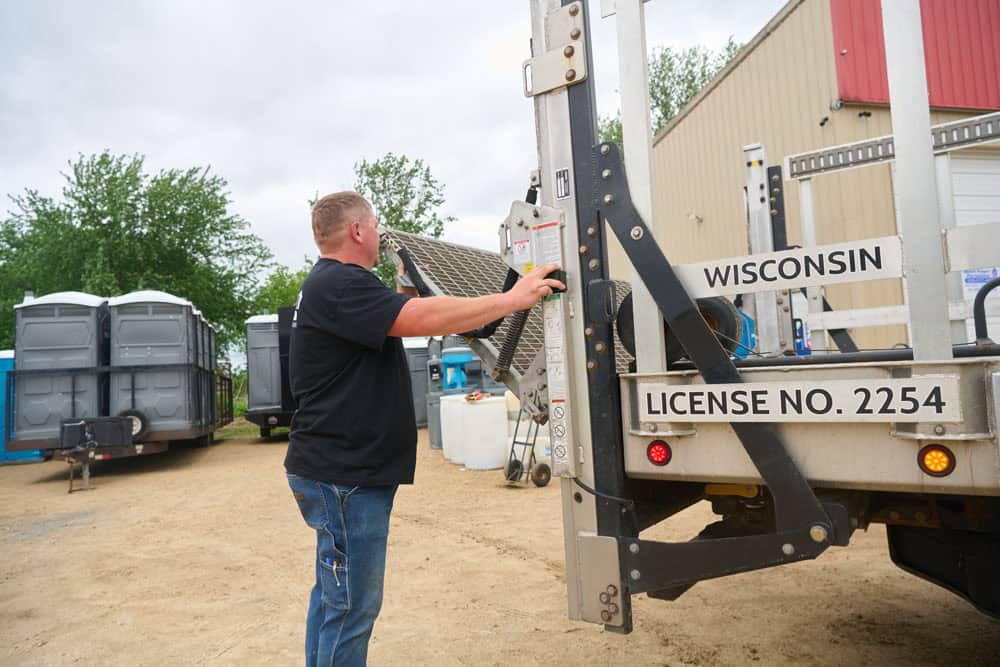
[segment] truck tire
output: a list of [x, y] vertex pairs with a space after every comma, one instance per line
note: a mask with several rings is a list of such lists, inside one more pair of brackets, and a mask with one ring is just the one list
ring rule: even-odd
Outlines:
[[149, 434], [149, 426], [150, 422], [147, 416], [141, 411], [137, 409], [127, 409], [119, 413], [119, 417], [128, 417], [131, 421], [131, 426], [132, 440], [134, 443], [143, 442]]

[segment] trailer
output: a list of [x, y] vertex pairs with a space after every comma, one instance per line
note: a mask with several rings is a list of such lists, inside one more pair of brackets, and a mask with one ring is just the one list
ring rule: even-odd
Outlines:
[[[6, 372], [7, 402], [4, 412], [4, 426], [10, 451], [39, 450], [46, 456], [59, 455], [72, 463], [88, 464], [93, 461], [161, 452], [174, 440], [209, 444], [216, 429], [232, 420], [232, 388], [228, 365], [217, 362], [213, 328], [190, 302], [162, 292], [141, 291], [110, 299], [77, 292], [56, 293], [36, 298], [28, 297], [16, 307], [14, 368]], [[128, 438], [120, 436], [121, 424], [127, 425]]]
[[[775, 180], [760, 146], [745, 147], [750, 255], [691, 265], [671, 265], [669, 239], [656, 240], [651, 230], [648, 93], [642, 0], [605, 0], [601, 8], [617, 22], [625, 154], [614, 144], [597, 141], [589, 9], [580, 1], [532, 0], [532, 57], [524, 63], [524, 92], [535, 104], [539, 160], [526, 201], [515, 201], [499, 229], [500, 253], [491, 253], [389, 231], [383, 246], [406, 270], [419, 293], [471, 296], [506, 288], [536, 265], [557, 263], [567, 289], [531, 309], [468, 335], [493, 377], [503, 380], [551, 436], [551, 469], [561, 486], [570, 619], [590, 621], [622, 634], [632, 631], [632, 596], [673, 600], [702, 580], [816, 558], [831, 547], [847, 547], [855, 530], [886, 523], [891, 559], [900, 567], [964, 597], [984, 613], [1000, 617], [1000, 580], [993, 567], [1000, 557], [1000, 349], [988, 334], [984, 299], [1000, 280], [986, 282], [973, 303], [976, 341], [958, 337], [951, 272], [1000, 264], [995, 225], [953, 230], [940, 224], [934, 158], [938, 142], [990, 142], [1000, 139], [1000, 114], [984, 116], [946, 128], [930, 128], [918, 0], [882, 2], [894, 135], [879, 146], [837, 147], [790, 159]], [[895, 160], [899, 234], [821, 247], [805, 233], [808, 248], [788, 248], [772, 223], [786, 181], [875, 157]], [[907, 305], [889, 315], [905, 319], [911, 333], [908, 349], [858, 351], [847, 334], [856, 321], [824, 306], [824, 284], [901, 277]], [[727, 348], [725, 327], [702, 300], [727, 298], [743, 294], [756, 326], [758, 349], [744, 360]], [[643, 531], [702, 501], [720, 517], [689, 542], [669, 543], [643, 538]], [[795, 354], [793, 294], [805, 288], [815, 349], [809, 356]], [[607, 248], [613, 233], [632, 267], [629, 282], [610, 280]], [[827, 334], [839, 347], [827, 350]]]

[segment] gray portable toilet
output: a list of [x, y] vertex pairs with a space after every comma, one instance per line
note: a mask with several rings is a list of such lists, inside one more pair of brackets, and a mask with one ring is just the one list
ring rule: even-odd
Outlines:
[[403, 338], [410, 375], [412, 396], [417, 427], [426, 427], [428, 423], [427, 381], [428, 339], [424, 337]]
[[202, 324], [192, 304], [186, 300], [161, 291], [140, 291], [109, 299], [110, 327], [110, 363], [114, 369], [110, 379], [109, 414], [126, 415], [133, 418], [133, 435], [136, 441], [169, 440], [194, 438], [205, 434], [211, 428], [203, 399], [207, 369], [201, 367], [202, 349], [206, 344]]
[[431, 449], [442, 450], [443, 446], [441, 434], [440, 403], [442, 392], [429, 391], [426, 396], [427, 423], [429, 443]]
[[214, 379], [214, 366], [212, 362], [212, 351], [214, 343], [214, 330], [198, 309], [194, 307], [193, 312], [197, 321], [199, 336], [197, 344], [197, 359], [196, 366], [204, 372], [196, 372], [196, 395], [199, 405], [199, 411], [200, 423], [205, 426], [211, 426], [214, 422], [213, 398], [215, 386]]
[[282, 399], [281, 370], [279, 344], [279, 318], [277, 314], [254, 315], [246, 320], [248, 390], [248, 413], [274, 413], [282, 411]]
[[440, 342], [432, 339], [428, 346], [429, 358], [426, 363], [427, 373], [426, 377], [427, 387], [427, 417], [429, 444], [431, 449], [442, 450], [443, 446], [441, 433], [440, 402], [443, 392], [442, 387], [443, 375], [440, 356], [441, 348]]
[[12, 436], [7, 449], [14, 450], [44, 449], [58, 446], [61, 421], [105, 414], [106, 407], [104, 382], [97, 368], [107, 364], [107, 333], [108, 311], [106, 298], [78, 292], [60, 292], [25, 301], [15, 306], [15, 372]]
[[217, 380], [216, 337], [215, 327], [205, 319], [208, 335], [207, 355], [208, 361], [207, 368], [206, 381], [208, 385], [208, 420], [211, 426], [215, 424], [219, 421], [218, 407]]

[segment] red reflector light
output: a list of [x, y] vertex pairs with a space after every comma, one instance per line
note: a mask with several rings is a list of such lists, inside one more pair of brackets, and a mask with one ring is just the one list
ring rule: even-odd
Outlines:
[[672, 457], [672, 451], [667, 443], [659, 440], [655, 440], [648, 445], [647, 450], [647, 457], [650, 462], [658, 466], [664, 466], [668, 464]]

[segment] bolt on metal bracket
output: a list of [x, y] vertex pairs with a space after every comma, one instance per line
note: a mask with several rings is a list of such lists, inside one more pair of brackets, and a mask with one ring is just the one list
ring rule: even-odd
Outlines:
[[524, 93], [526, 97], [532, 97], [584, 81], [587, 77], [587, 46], [583, 14], [580, 2], [573, 2], [554, 11], [546, 17], [547, 48], [541, 55], [525, 60], [522, 67]]

